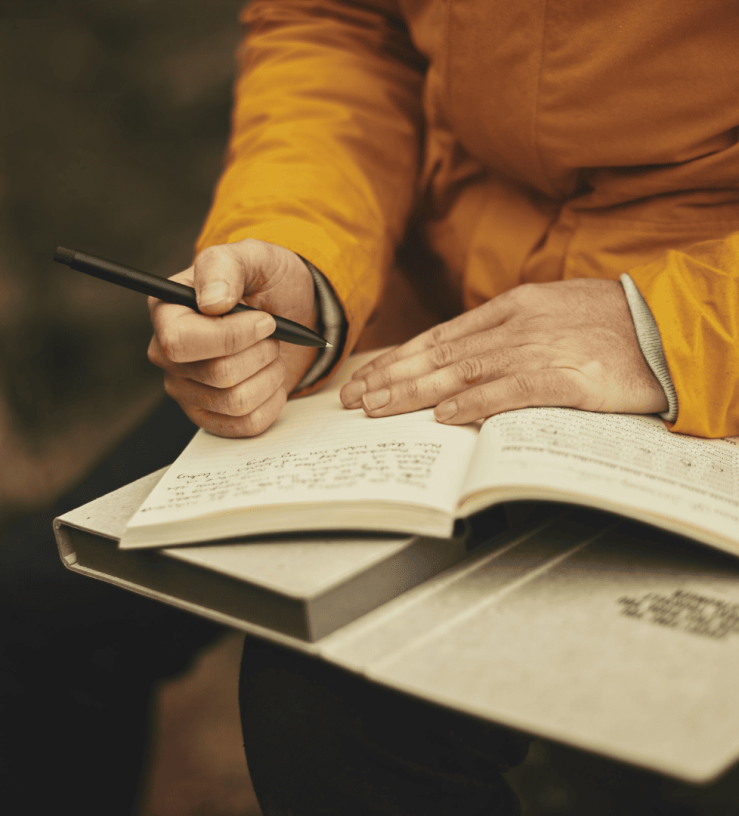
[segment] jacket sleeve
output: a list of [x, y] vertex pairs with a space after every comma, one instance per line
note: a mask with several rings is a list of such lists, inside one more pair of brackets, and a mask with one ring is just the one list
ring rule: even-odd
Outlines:
[[381, 294], [382, 282], [405, 230], [413, 201], [419, 167], [422, 117], [421, 96], [424, 65], [393, 2], [342, 2], [338, 0], [253, 0], [241, 14], [246, 33], [239, 52], [239, 71], [227, 164], [196, 248], [200, 251], [210, 245], [253, 238], [284, 246], [305, 257], [327, 277], [344, 311], [348, 326], [344, 355], [350, 351]]
[[675, 423], [668, 423], [673, 431], [701, 437], [722, 437], [739, 435], [739, 232], [724, 239], [701, 242], [683, 251], [672, 250], [661, 258], [630, 272], [631, 277], [648, 304], [658, 326], [669, 371], [677, 393], [678, 413]]

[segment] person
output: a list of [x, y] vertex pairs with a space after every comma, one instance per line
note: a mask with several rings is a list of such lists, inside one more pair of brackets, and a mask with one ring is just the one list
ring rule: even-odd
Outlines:
[[[730, 3], [545, 2], [362, 0], [254, 0], [246, 7], [230, 151], [192, 266], [175, 278], [195, 285], [202, 314], [153, 301], [150, 359], [164, 370], [164, 388], [196, 424], [219, 436], [251, 436], [267, 431], [288, 399], [317, 389], [358, 342], [376, 309], [393, 312], [394, 291], [407, 293], [395, 325], [414, 326], [413, 308], [433, 317], [427, 328], [364, 366], [341, 392], [342, 403], [376, 418], [432, 406], [439, 422], [464, 423], [516, 408], [545, 405], [611, 412], [660, 413], [671, 431], [705, 437], [739, 435], [739, 207], [738, 16]], [[470, 768], [486, 767], [490, 779], [522, 754], [500, 734], [479, 740], [456, 738], [448, 723], [430, 737], [448, 759], [455, 738], [478, 759], [453, 768], [461, 790], [437, 796], [434, 810], [414, 769], [441, 780], [449, 766], [409, 738], [431, 714], [383, 719], [384, 742], [367, 736], [378, 710], [411, 711], [411, 701], [378, 703], [365, 688], [308, 661], [247, 639], [241, 679], [247, 756], [265, 814], [514, 812], [497, 781], [485, 789]], [[269, 340], [274, 323], [267, 313], [279, 314], [328, 334], [336, 349], [321, 353]], [[241, 298], [265, 311], [223, 316]], [[391, 324], [378, 319], [380, 341], [394, 337]], [[334, 749], [319, 759], [330, 733]]]

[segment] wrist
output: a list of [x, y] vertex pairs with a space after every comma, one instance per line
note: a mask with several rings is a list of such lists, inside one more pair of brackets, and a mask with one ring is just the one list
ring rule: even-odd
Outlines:
[[310, 387], [329, 372], [341, 356], [346, 338], [347, 323], [342, 306], [331, 285], [321, 272], [310, 261], [298, 255], [312, 277], [314, 288], [314, 301], [317, 312], [318, 325], [314, 328], [331, 346], [319, 350], [312, 364], [298, 384], [295, 390], [300, 390]]

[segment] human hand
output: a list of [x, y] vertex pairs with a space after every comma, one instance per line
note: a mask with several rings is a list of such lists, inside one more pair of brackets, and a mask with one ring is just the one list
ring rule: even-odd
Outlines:
[[246, 296], [252, 306], [316, 329], [318, 315], [312, 276], [298, 255], [282, 247], [255, 240], [245, 240], [236, 243], [210, 247], [197, 256], [194, 266], [171, 278], [195, 287], [201, 315], [186, 307], [150, 298], [149, 304], [154, 333], [148, 351], [150, 361], [164, 370], [164, 388], [180, 405], [190, 419], [213, 434], [228, 437], [252, 436], [263, 432], [276, 420], [289, 394], [315, 359], [316, 349], [279, 342], [269, 337], [275, 329], [274, 317], [261, 311], [247, 311], [230, 315], [225, 314]]
[[360, 368], [341, 390], [341, 399], [346, 408], [362, 407], [372, 417], [392, 415], [434, 406], [436, 420], [451, 424], [464, 424], [508, 410], [533, 406], [562, 406], [602, 412], [652, 413], [667, 410], [667, 397], [640, 350], [624, 291], [618, 281], [580, 279], [519, 286], [468, 312], [423, 333]]

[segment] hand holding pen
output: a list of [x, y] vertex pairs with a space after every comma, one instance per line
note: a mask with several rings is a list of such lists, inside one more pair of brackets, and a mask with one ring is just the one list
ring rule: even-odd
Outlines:
[[[276, 420], [286, 400], [315, 359], [318, 347], [327, 343], [314, 332], [318, 316], [313, 280], [301, 258], [286, 248], [254, 240], [212, 247], [199, 254], [193, 266], [169, 280], [195, 288], [198, 312], [186, 305], [150, 298], [149, 304], [154, 333], [149, 349], [149, 360], [164, 370], [164, 390], [176, 400], [194, 423], [217, 435], [235, 437], [256, 435], [264, 431]], [[231, 312], [245, 296], [253, 307]], [[289, 336], [280, 344], [275, 337], [278, 327]], [[91, 274], [95, 274], [70, 262], [68, 255], [57, 259]], [[301, 335], [315, 346], [296, 345]]]

